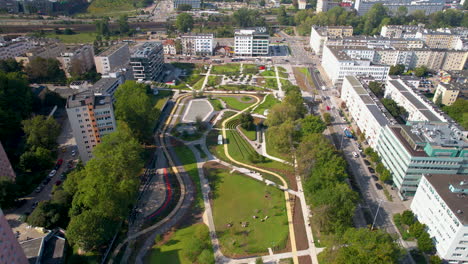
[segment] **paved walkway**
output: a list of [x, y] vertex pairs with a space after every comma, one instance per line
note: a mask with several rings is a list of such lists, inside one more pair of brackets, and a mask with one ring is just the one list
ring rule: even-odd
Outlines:
[[210, 73], [211, 75], [212, 63], [209, 67], [209, 68], [205, 76], [205, 77], [204, 81], [200, 90], [203, 91], [205, 88], [209, 79]]
[[275, 68], [275, 72], [277, 81], [278, 89], [279, 90], [277, 94], [278, 96], [278, 97], [282, 99], [284, 97], [284, 93], [282, 89], [282, 83], [281, 83], [278, 71], [278, 67], [276, 65]]

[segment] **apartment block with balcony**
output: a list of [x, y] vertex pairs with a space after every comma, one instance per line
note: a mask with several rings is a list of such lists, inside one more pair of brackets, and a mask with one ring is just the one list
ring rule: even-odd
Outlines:
[[[182, 52], [183, 55], [200, 55], [204, 56], [213, 54], [214, 46], [214, 34], [193, 34], [191, 35], [185, 35], [181, 36]], [[174, 48], [175, 50], [175, 45]]]
[[430, 174], [424, 174], [411, 204], [411, 209], [419, 221], [427, 226], [427, 231], [434, 242], [438, 255], [448, 263], [458, 264], [459, 263], [468, 263], [468, 175], [452, 175]]
[[269, 46], [270, 38], [268, 32], [266, 32], [266, 28], [258, 28], [254, 29], [240, 29], [235, 31], [234, 42], [234, 51], [235, 55], [240, 56], [267, 56], [269, 53]]
[[133, 54], [131, 54], [130, 60], [130, 64], [132, 68], [134, 77], [135, 80], [150, 81], [154, 81], [161, 77], [163, 72], [164, 59], [163, 48], [162, 44], [159, 42], [145, 42], [143, 45], [139, 46]]
[[68, 117], [78, 148], [81, 160], [85, 163], [93, 157], [92, 152], [95, 146], [99, 144], [104, 136], [116, 130], [116, 123], [112, 105], [112, 101], [111, 96], [107, 95], [95, 94], [93, 91], [89, 90], [70, 96], [67, 100], [66, 108]]
[[104, 75], [117, 71], [122, 68], [126, 68], [128, 66], [130, 59], [130, 53], [129, 48], [127, 43], [121, 43], [116, 45], [112, 46], [104, 51], [98, 55], [94, 57], [94, 62], [96, 66], [96, 71]]

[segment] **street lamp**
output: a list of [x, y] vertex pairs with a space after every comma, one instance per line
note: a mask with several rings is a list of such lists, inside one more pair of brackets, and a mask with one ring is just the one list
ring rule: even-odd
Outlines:
[[384, 201], [381, 199], [379, 199], [378, 208], [375, 215], [371, 228], [371, 230], [373, 230], [376, 220], [379, 210], [381, 206], [381, 203]]

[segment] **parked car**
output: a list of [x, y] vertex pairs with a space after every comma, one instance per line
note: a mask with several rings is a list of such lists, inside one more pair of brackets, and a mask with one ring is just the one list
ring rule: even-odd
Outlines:
[[38, 201], [34, 202], [32, 205], [32, 209], [36, 208], [38, 204]]
[[372, 167], [368, 167], [369, 172], [371, 173], [375, 173], [375, 171]]
[[72, 156], [75, 157], [76, 155], [76, 150], [72, 150]]
[[383, 189], [382, 185], [378, 184], [380, 183], [375, 183], [375, 185], [378, 190], [382, 190]]
[[49, 183], [50, 182], [50, 178], [46, 177], [48, 178], [44, 179], [43, 184], [45, 185]]
[[66, 176], [63, 172], [60, 176], [60, 180], [62, 180], [62, 181], [66, 179]]
[[364, 158], [364, 162], [366, 166], [370, 166], [371, 165], [369, 161], [365, 159]]
[[38, 193], [42, 191], [42, 186], [38, 186], [35, 190], [36, 193]]
[[359, 156], [357, 152], [352, 152], [352, 154], [354, 158], [358, 158]]
[[62, 181], [59, 180], [55, 182], [56, 187], [57, 186], [61, 185]]
[[376, 181], [380, 180], [379, 179], [376, 175], [371, 175], [372, 179]]
[[54, 176], [55, 176], [55, 175], [57, 172], [55, 169], [51, 171], [48, 176], [51, 178]]

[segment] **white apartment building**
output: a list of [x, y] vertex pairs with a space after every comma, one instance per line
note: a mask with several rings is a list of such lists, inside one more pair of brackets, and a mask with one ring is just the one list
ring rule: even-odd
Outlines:
[[33, 43], [27, 40], [23, 40], [17, 39], [19, 40], [8, 41], [4, 41], [0, 42], [0, 59], [4, 59], [13, 58], [20, 56], [24, 54], [29, 50], [33, 48]]
[[320, 55], [323, 51], [323, 47], [326, 45], [329, 38], [351, 37], [352, 37], [353, 33], [353, 26], [332, 26], [324, 27], [312, 26], [311, 30], [311, 34], [309, 44], [316, 54]]
[[434, 106], [431, 102], [422, 95], [408, 84], [400, 79], [392, 79], [391, 77], [386, 81], [385, 93], [385, 97], [393, 99], [398, 105], [404, 107], [408, 113], [408, 120], [413, 121], [445, 122], [449, 121], [441, 111]]
[[235, 55], [240, 56], [267, 56], [269, 53], [269, 35], [265, 28], [258, 28], [256, 29], [241, 29], [235, 31], [234, 42], [234, 51]]
[[130, 53], [129, 48], [127, 43], [122, 43], [112, 46], [98, 55], [94, 57], [94, 61], [96, 66], [96, 72], [103, 74], [108, 74], [121, 68], [125, 68], [128, 66], [130, 59]]
[[95, 94], [93, 91], [89, 90], [70, 96], [67, 100], [66, 108], [68, 117], [78, 148], [81, 160], [85, 163], [91, 158], [93, 158], [92, 151], [95, 146], [101, 142], [102, 137], [116, 130], [116, 123], [113, 111], [111, 96], [107, 95]]
[[78, 45], [74, 46], [65, 46], [60, 54], [56, 59], [61, 63], [61, 67], [64, 71], [67, 77], [71, 77], [71, 72], [72, 68], [77, 64], [81, 66], [81, 71], [85, 72], [91, 70], [95, 66], [94, 61], [94, 51], [92, 45]]
[[468, 263], [468, 175], [453, 175], [425, 174], [421, 179], [414, 198], [411, 204], [411, 209], [419, 221], [427, 226], [427, 231], [435, 243], [437, 254], [443, 259], [449, 263], [457, 264], [460, 263]]
[[[181, 36], [182, 52], [183, 55], [212, 55], [214, 48], [214, 34], [196, 34], [194, 35], [185, 35]], [[175, 43], [174, 48], [175, 50]]]
[[360, 132], [365, 134], [365, 139], [372, 148], [376, 148], [378, 139], [383, 127], [390, 124], [396, 124], [396, 122], [387, 112], [385, 108], [372, 93], [367, 89], [367, 85], [362, 82], [357, 78], [353, 76], [345, 76], [342, 87], [341, 97], [345, 102], [349, 112], [359, 128]]
[[173, 55], [177, 54], [176, 45], [175, 41], [173, 39], [169, 39], [164, 41], [163, 42], [163, 50], [165, 55]]
[[353, 58], [340, 49], [333, 47], [325, 46], [324, 48], [322, 60], [322, 66], [329, 79], [335, 84], [339, 85], [342, 83], [344, 76], [370, 76], [379, 81], [383, 81], [387, 79], [390, 66], [386, 65], [377, 65], [373, 63], [368, 59], [363, 59]]
[[416, 33], [424, 27], [423, 23], [418, 25], [386, 25], [382, 26], [380, 34], [382, 37], [393, 38], [413, 39], [416, 38]]
[[410, 14], [417, 10], [423, 10], [427, 16], [428, 15], [443, 10], [445, 4], [445, 0], [396, 0], [392, 1], [386, 0], [356, 0], [354, 7], [359, 15], [363, 15], [367, 13], [371, 9], [374, 4], [380, 3], [389, 10], [391, 14], [397, 12], [400, 7], [406, 7], [408, 12], [406, 13]]

